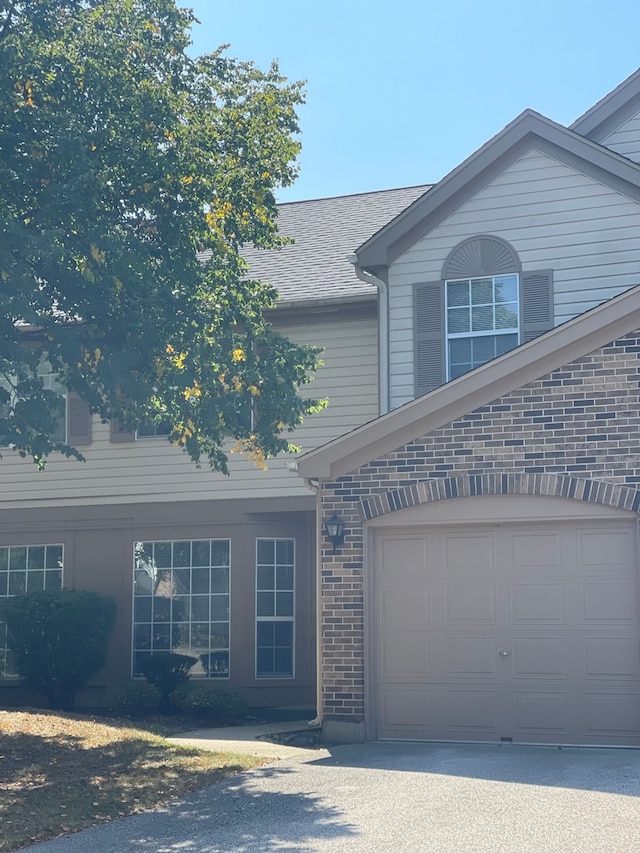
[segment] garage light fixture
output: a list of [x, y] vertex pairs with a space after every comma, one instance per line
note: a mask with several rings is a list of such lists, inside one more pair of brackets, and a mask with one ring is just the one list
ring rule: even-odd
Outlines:
[[345, 526], [343, 520], [341, 519], [334, 513], [330, 518], [326, 519], [323, 525], [323, 531], [327, 537], [332, 543], [333, 546], [332, 553], [335, 553], [337, 547], [342, 545], [344, 541], [344, 530]]

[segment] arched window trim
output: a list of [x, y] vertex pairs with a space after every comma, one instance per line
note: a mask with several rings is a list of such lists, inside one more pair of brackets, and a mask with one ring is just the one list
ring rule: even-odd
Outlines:
[[[515, 273], [521, 272], [522, 266], [518, 254], [511, 244], [502, 238], [491, 234], [482, 234], [467, 238], [457, 245], [449, 254], [443, 266], [442, 280], [450, 280], [493, 275], [510, 272]], [[510, 255], [509, 262], [503, 261], [498, 270], [493, 265], [485, 266], [482, 262], [483, 256], [488, 256], [488, 260], [494, 259], [498, 256], [496, 251], [487, 251], [489, 243], [497, 244], [504, 250], [503, 259]], [[473, 260], [474, 253], [477, 266], [471, 266], [463, 272], [457, 271], [453, 272], [456, 262]], [[474, 244], [478, 244], [476, 253], [472, 251]]]

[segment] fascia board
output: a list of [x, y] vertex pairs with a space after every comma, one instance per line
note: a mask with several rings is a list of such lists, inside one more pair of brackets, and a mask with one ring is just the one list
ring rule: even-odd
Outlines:
[[369, 423], [298, 458], [298, 474], [307, 479], [332, 480], [392, 451], [457, 419], [483, 405], [487, 404], [608, 343], [640, 327], [640, 287], [635, 287], [624, 293], [500, 357]]
[[638, 69], [615, 88], [579, 117], [569, 126], [570, 130], [598, 141], [614, 130], [635, 112], [640, 106], [640, 69]]
[[357, 251], [358, 265], [365, 269], [388, 267], [402, 254], [522, 155], [533, 148], [542, 150], [585, 171], [597, 170], [599, 179], [630, 196], [640, 198], [640, 166], [612, 151], [579, 135], [533, 111], [527, 110], [420, 198], [360, 247]]

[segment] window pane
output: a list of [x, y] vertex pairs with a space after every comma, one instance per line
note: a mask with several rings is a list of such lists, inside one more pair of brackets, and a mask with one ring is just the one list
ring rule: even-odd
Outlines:
[[220, 595], [211, 597], [211, 621], [226, 621], [229, 617], [229, 600], [227, 595]]
[[448, 333], [453, 334], [462, 333], [470, 331], [470, 319], [469, 310], [465, 308], [448, 309]]
[[62, 588], [62, 570], [50, 570], [45, 573], [45, 589], [49, 591], [58, 590]]
[[10, 596], [24, 594], [26, 591], [26, 571], [14, 571], [9, 573], [9, 585], [8, 592]]
[[173, 594], [181, 595], [184, 594], [189, 594], [191, 581], [191, 573], [189, 569], [174, 569], [172, 575], [172, 586], [171, 590]]
[[154, 597], [153, 602], [153, 622], [166, 622], [170, 621], [171, 615], [171, 598]]
[[135, 626], [134, 633], [134, 648], [137, 650], [150, 650], [151, 646], [151, 624], [139, 624]]
[[0, 571], [4, 571], [8, 569], [9, 561], [9, 549], [3, 546], [0, 550]]
[[208, 648], [210, 639], [210, 627], [208, 622], [204, 623], [193, 623], [191, 626], [191, 644], [193, 648], [197, 647]]
[[45, 560], [45, 549], [41, 546], [30, 546], [28, 550], [28, 569], [33, 569], [35, 570], [44, 568]]
[[474, 338], [472, 342], [473, 350], [473, 364], [476, 366], [484, 363], [494, 358], [495, 356], [495, 336], [482, 337]]
[[211, 628], [211, 636], [210, 645], [212, 649], [224, 649], [229, 647], [229, 623], [212, 623]]
[[258, 647], [256, 657], [256, 668], [258, 677], [264, 677], [272, 674], [274, 665], [273, 656], [273, 649], [270, 647]]
[[277, 567], [276, 582], [276, 588], [279, 590], [293, 590], [294, 586], [294, 567], [290, 565], [285, 566], [281, 565]]
[[190, 621], [190, 596], [177, 596], [172, 599], [171, 608], [171, 618], [173, 622], [186, 623]]
[[257, 588], [260, 590], [273, 590], [275, 581], [275, 570], [273, 566], [258, 566], [257, 571]]
[[210, 568], [194, 568], [192, 571], [192, 579], [191, 577], [192, 591], [195, 594], [208, 594], [210, 590]]
[[184, 567], [189, 566], [191, 561], [190, 550], [190, 542], [173, 542], [173, 567]]
[[274, 593], [270, 592], [259, 592], [257, 595], [257, 616], [274, 616]]
[[276, 564], [287, 564], [292, 565], [294, 561], [294, 541], [290, 539], [282, 539], [276, 541]]
[[151, 596], [136, 596], [134, 600], [134, 622], [151, 622]]
[[230, 548], [228, 540], [214, 540], [211, 544], [211, 566], [229, 566], [229, 556]]
[[[0, 570], [0, 596], [4, 596], [7, 595], [8, 587], [8, 572]], [[1, 675], [1, 668], [0, 673]]]
[[292, 645], [293, 635], [293, 624], [290, 622], [274, 622], [274, 642], [276, 646], [288, 646]]
[[274, 622], [261, 621], [257, 623], [257, 644], [260, 646], [273, 645], [274, 641]]
[[208, 596], [193, 596], [191, 604], [191, 617], [193, 621], [210, 621], [210, 601], [215, 600], [215, 596], [213, 600]]
[[10, 549], [9, 566], [10, 570], [17, 570], [26, 569], [26, 561], [27, 551], [26, 547], [11, 547]]
[[42, 591], [44, 588], [44, 571], [32, 571], [27, 573], [27, 592]]
[[493, 278], [485, 278], [483, 279], [475, 279], [471, 281], [471, 291], [472, 295], [471, 300], [473, 305], [486, 304], [493, 304]]
[[518, 345], [518, 337], [515, 333], [514, 335], [502, 335], [496, 336], [496, 354], [501, 355], [509, 351]]
[[469, 282], [465, 280], [460, 282], [451, 282], [447, 284], [447, 304], [449, 307], [469, 305]]
[[229, 570], [226, 568], [213, 568], [211, 571], [211, 593], [221, 593], [229, 591]]
[[286, 617], [293, 616], [293, 592], [278, 592], [276, 596], [276, 615], [280, 617]]
[[482, 331], [491, 330], [494, 328], [493, 321], [493, 305], [488, 306], [478, 307], [472, 308], [472, 331]]
[[257, 539], [257, 560], [258, 564], [273, 564], [275, 561], [275, 545], [274, 540], [262, 539]]
[[208, 567], [210, 564], [210, 559], [211, 545], [210, 541], [196, 541], [192, 543], [192, 566], [204, 566]]
[[499, 276], [495, 277], [495, 299], [496, 303], [509, 302], [517, 303], [518, 299], [518, 275], [507, 275], [505, 276]]
[[46, 568], [62, 568], [63, 550], [62, 545], [50, 545], [46, 547]]
[[274, 673], [282, 677], [291, 677], [292, 673], [292, 664], [293, 656], [292, 649], [276, 648], [274, 654]]
[[171, 565], [171, 543], [167, 542], [158, 542], [151, 546], [153, 550], [153, 558], [157, 567], [160, 568], [169, 568]]
[[460, 338], [450, 340], [449, 345], [449, 355], [451, 363], [470, 362], [471, 360], [471, 342], [469, 338]]

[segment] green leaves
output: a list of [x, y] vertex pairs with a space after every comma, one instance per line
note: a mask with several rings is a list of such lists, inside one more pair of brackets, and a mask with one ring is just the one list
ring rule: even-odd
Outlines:
[[[269, 286], [247, 281], [240, 250], [245, 243], [274, 248], [284, 242], [276, 232], [275, 190], [294, 181], [299, 148], [296, 109], [303, 100], [301, 83], [287, 83], [275, 65], [263, 72], [250, 63], [230, 59], [222, 50], [194, 60], [185, 53], [194, 16], [171, 0], [84, 0], [80, 2], [0, 2], [0, 202], [5, 215], [0, 225], [0, 320], [3, 336], [0, 353], [0, 385], [21, 377], [22, 399], [36, 401], [31, 420], [6, 403], [0, 419], [0, 444], [10, 444], [42, 465], [51, 451], [80, 455], [53, 437], [57, 403], [42, 385], [37, 366], [45, 358], [67, 387], [78, 392], [104, 420], [116, 417], [128, 427], [142, 420], [172, 420], [173, 438], [197, 463], [204, 455], [213, 467], [227, 470], [221, 445], [228, 436], [246, 443], [260, 456], [287, 448], [283, 435], [321, 404], [297, 397], [316, 367], [318, 353], [278, 338], [264, 320], [263, 310], [273, 307], [275, 295]], [[242, 364], [233, 361], [233, 351], [240, 347], [248, 354]]]

